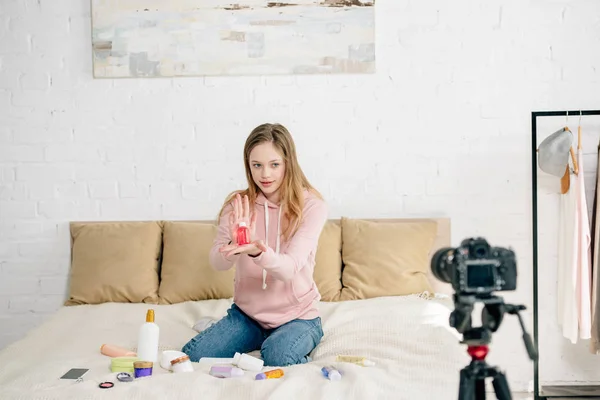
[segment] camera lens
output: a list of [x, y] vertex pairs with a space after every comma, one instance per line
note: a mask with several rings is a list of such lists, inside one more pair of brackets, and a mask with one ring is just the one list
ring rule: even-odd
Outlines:
[[441, 248], [434, 253], [431, 259], [431, 269], [434, 276], [441, 281], [447, 283], [452, 283], [451, 272], [447, 268], [447, 260], [451, 253], [454, 249], [450, 247], [444, 247], [446, 248]]

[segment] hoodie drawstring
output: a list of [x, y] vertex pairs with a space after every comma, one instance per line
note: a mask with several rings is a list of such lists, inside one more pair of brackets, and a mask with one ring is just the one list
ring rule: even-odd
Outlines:
[[[269, 218], [268, 201], [265, 200], [264, 204], [265, 220], [265, 244], [268, 248], [269, 228]], [[280, 205], [279, 209], [277, 226], [277, 230], [276, 249], [275, 251], [278, 255], [280, 248], [280, 227], [282, 207]], [[262, 288], [264, 291], [267, 287], [266, 280], [267, 274], [267, 270], [263, 268], [263, 283]]]

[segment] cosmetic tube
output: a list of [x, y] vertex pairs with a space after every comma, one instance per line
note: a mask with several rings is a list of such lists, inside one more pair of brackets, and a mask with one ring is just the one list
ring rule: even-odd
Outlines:
[[337, 381], [341, 380], [341, 373], [336, 369], [332, 366], [326, 366], [321, 369], [322, 375], [332, 381]]
[[209, 374], [219, 378], [223, 378], [240, 377], [244, 375], [244, 373], [242, 369], [236, 367], [223, 365], [212, 365]]
[[258, 380], [270, 379], [274, 379], [282, 377], [284, 375], [284, 371], [281, 369], [275, 369], [268, 371], [262, 372], [256, 375], [255, 379]]
[[336, 361], [341, 362], [346, 362], [368, 367], [370, 366], [374, 366], [375, 364], [373, 361], [369, 360], [364, 357], [355, 356], [343, 355], [338, 355], [336, 359]]

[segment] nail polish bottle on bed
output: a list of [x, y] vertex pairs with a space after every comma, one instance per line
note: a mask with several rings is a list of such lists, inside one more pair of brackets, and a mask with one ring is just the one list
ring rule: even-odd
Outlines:
[[250, 244], [249, 230], [245, 222], [240, 222], [237, 231], [237, 244], [240, 245]]

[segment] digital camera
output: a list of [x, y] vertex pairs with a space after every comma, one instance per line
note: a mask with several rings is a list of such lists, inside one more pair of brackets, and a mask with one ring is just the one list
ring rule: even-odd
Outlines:
[[450, 284], [457, 293], [466, 295], [473, 294], [489, 294], [495, 291], [508, 291], [516, 289], [517, 274], [516, 257], [514, 251], [500, 247], [491, 247], [483, 237], [464, 239], [458, 248], [441, 248], [432, 256], [431, 265], [432, 272], [437, 279]]

